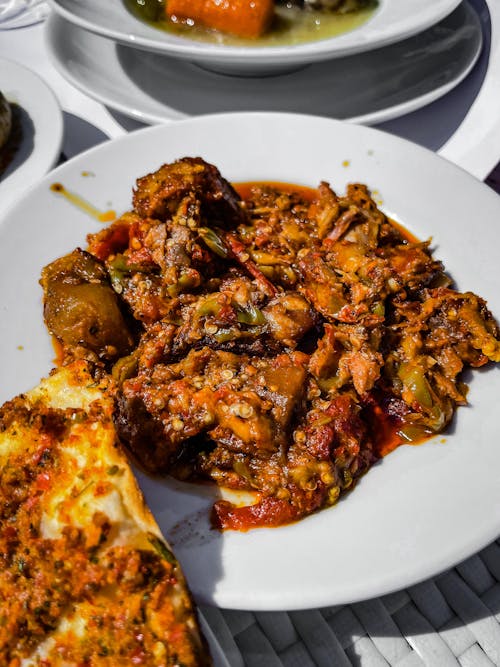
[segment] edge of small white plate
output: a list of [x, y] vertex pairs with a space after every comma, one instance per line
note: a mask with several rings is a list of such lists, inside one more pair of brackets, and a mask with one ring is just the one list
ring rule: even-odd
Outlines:
[[[9, 102], [17, 104], [28, 117], [33, 126], [22, 126], [22, 132], [30, 134], [21, 138], [20, 151], [27, 141], [33, 141], [32, 150], [28, 157], [11, 171], [8, 164], [4, 177], [0, 176], [0, 201], [3, 206], [11, 207], [20, 196], [56, 164], [60, 154], [63, 138], [63, 117], [61, 108], [56, 96], [48, 84], [37, 74], [28, 68], [8, 59], [0, 58], [0, 88]], [[16, 157], [14, 153], [13, 162], [15, 163]]]

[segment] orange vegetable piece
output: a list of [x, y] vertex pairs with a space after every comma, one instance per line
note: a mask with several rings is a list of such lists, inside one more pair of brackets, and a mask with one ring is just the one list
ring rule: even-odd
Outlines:
[[256, 38], [263, 34], [270, 25], [274, 12], [274, 0], [167, 0], [166, 11], [169, 18], [178, 20], [189, 19], [214, 29], [241, 37], [250, 38]]

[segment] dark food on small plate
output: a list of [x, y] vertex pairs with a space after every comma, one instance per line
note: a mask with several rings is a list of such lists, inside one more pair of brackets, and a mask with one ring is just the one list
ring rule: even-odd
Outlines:
[[359, 24], [356, 19], [347, 21], [345, 16], [357, 14], [361, 23], [368, 18], [371, 12], [378, 5], [377, 0], [227, 0], [223, 2], [219, 0], [126, 0], [126, 5], [139, 18], [175, 32], [176, 26], [181, 35], [207, 39], [213, 33], [224, 42], [224, 34], [250, 40], [255, 40], [269, 33], [282, 34], [284, 43], [325, 38], [351, 29]]
[[3, 148], [9, 138], [12, 126], [12, 114], [10, 105], [0, 90], [0, 150]]
[[377, 460], [403, 442], [418, 442], [445, 429], [458, 406], [466, 403], [467, 386], [461, 381], [461, 370], [500, 361], [499, 329], [483, 298], [454, 290], [441, 262], [432, 256], [429, 241], [417, 241], [385, 216], [364, 184], [351, 183], [344, 194], [336, 194], [325, 181], [314, 189], [276, 183], [231, 186], [215, 167], [198, 158], [183, 158], [137, 180], [132, 209], [105, 229], [88, 237], [88, 248], [76, 250], [46, 267], [41, 277], [47, 326], [60, 343], [63, 364], [84, 357], [97, 375], [111, 373], [118, 387], [115, 396], [115, 422], [119, 435], [135, 459], [151, 474], [168, 473], [182, 480], [209, 480], [222, 487], [256, 493], [255, 503], [241, 507], [222, 499], [215, 503], [212, 520], [216, 527], [242, 530], [289, 523], [336, 502]]
[[12, 150], [11, 146], [12, 140], [12, 110], [11, 106], [0, 90], [0, 177], [11, 160], [12, 154]]

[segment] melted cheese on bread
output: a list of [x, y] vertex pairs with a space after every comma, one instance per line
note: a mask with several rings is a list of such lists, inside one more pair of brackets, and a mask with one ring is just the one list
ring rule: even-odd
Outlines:
[[9, 401], [0, 410], [0, 664], [9, 666], [136, 665], [211, 665], [198, 625], [194, 608], [179, 566], [146, 505], [116, 437], [112, 417], [114, 407], [109, 384], [94, 382], [84, 361], [56, 370], [33, 391]]

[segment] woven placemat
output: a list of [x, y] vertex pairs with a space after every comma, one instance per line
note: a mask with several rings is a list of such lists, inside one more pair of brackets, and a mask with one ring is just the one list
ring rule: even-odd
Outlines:
[[356, 604], [303, 611], [283, 612], [262, 612], [223, 610], [203, 606], [202, 611], [231, 667], [340, 667], [352, 665], [409, 667], [461, 665], [467, 667], [500, 665], [500, 541], [496, 541], [477, 554], [439, 576], [399, 592]]

